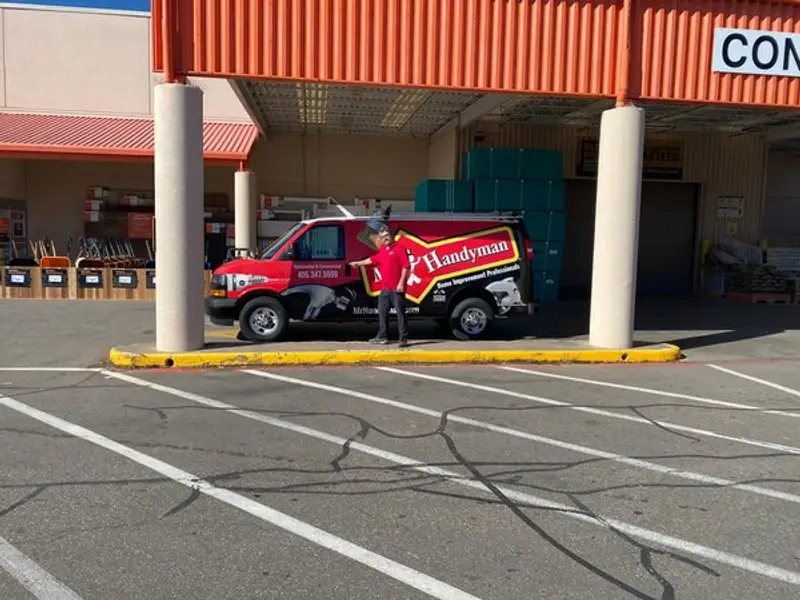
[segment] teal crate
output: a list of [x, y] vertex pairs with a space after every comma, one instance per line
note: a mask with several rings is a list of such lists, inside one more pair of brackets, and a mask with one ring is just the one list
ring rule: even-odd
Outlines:
[[422, 181], [415, 187], [414, 196], [415, 212], [473, 212], [474, 208], [473, 191], [473, 182], [464, 180], [441, 180], [431, 179]]
[[532, 272], [532, 287], [533, 285], [532, 295], [534, 302], [551, 302], [559, 300], [560, 276], [560, 271], [544, 271], [536, 270]]
[[479, 148], [470, 150], [464, 153], [461, 160], [461, 178], [468, 180], [492, 179], [492, 149]]
[[559, 179], [553, 180], [526, 180], [521, 182], [522, 186], [522, 209], [528, 211], [565, 211], [565, 184], [563, 180]]
[[563, 180], [536, 181], [532, 180], [510, 180], [495, 179], [491, 180], [476, 180], [474, 184], [475, 212], [511, 211], [563, 211], [565, 206], [565, 185]]
[[560, 211], [532, 211], [524, 214], [523, 219], [524, 224], [529, 237], [532, 242], [564, 242], [566, 234], [566, 224], [565, 213]]
[[522, 151], [520, 159], [520, 165], [521, 179], [540, 180], [557, 180], [562, 179], [564, 170], [562, 153], [557, 151], [533, 149], [527, 149]]
[[522, 211], [522, 187], [518, 181], [508, 180], [486, 179], [488, 180], [475, 180], [474, 185], [475, 211], [480, 212], [511, 211]]
[[462, 157], [461, 166], [461, 174], [463, 179], [475, 180], [484, 179], [495, 179], [518, 180], [522, 179], [539, 180], [563, 179], [563, 162], [562, 153], [555, 151], [513, 148], [479, 148], [467, 151]]
[[535, 241], [531, 243], [534, 252], [533, 263], [533, 269], [536, 271], [549, 271], [554, 270], [560, 272], [563, 261], [563, 242], [551, 242]]

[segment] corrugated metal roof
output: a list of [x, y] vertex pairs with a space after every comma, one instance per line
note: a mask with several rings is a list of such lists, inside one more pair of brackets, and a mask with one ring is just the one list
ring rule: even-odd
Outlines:
[[800, 103], [800, 78], [765, 74], [720, 73], [712, 70], [714, 29], [724, 27], [800, 33], [800, 0], [641, 0], [633, 3], [622, 0], [307, 0], [224, 0], [152, 0], [152, 62], [157, 72], [172, 64], [178, 74], [334, 84], [434, 88], [463, 91], [510, 92], [614, 99], [627, 85], [629, 98], [653, 101], [794, 108]]
[[[152, 159], [154, 152], [154, 121], [150, 118], [126, 118], [91, 116], [33, 114], [27, 113], [0, 113], [0, 155], [81, 155], [85, 156]], [[257, 128], [251, 123], [218, 122], [204, 122], [203, 128], [204, 158], [213, 162], [233, 162], [246, 161], [258, 134]]]
[[184, 0], [171, 4], [176, 22], [165, 32], [164, 13], [168, 0], [159, 0], [152, 3], [152, 45], [154, 69], [161, 72], [165, 68], [164, 36], [171, 36], [177, 73], [325, 83], [402, 86], [471, 91], [505, 91], [611, 97], [616, 93], [617, 50], [623, 2], [619, 0], [592, 0], [588, 2], [528, 0], [524, 1], [475, 0], [349, 0], [345, 1], [247, 0], [212, 2], [205, 0]]

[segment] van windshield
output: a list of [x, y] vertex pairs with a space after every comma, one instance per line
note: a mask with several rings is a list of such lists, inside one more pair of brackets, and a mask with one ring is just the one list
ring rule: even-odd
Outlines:
[[269, 246], [267, 248], [261, 256], [261, 259], [271, 259], [286, 243], [293, 236], [302, 228], [306, 225], [302, 222], [295, 225], [276, 240]]

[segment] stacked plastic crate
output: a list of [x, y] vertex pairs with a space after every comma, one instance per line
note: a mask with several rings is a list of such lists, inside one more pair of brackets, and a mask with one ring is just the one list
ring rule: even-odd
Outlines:
[[474, 183], [474, 209], [476, 213], [486, 212], [516, 214], [521, 214], [534, 249], [533, 274], [533, 295], [536, 302], [544, 302], [558, 300], [566, 228], [565, 215], [565, 184], [563, 178], [563, 162], [561, 152], [527, 149], [472, 149], [462, 156], [462, 177]]
[[414, 212], [443, 212], [454, 213], [474, 211], [474, 201], [473, 182], [468, 180], [456, 180], [430, 179], [421, 181], [415, 188], [414, 195]]

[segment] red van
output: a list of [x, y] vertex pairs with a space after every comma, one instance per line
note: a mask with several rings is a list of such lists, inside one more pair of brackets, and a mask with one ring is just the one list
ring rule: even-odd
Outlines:
[[229, 325], [238, 320], [242, 336], [248, 340], [262, 342], [277, 341], [283, 337], [291, 320], [338, 322], [376, 320], [379, 272], [373, 266], [352, 268], [347, 264], [373, 255], [378, 249], [378, 232], [387, 225], [395, 235], [396, 242], [408, 251], [411, 267], [406, 289], [408, 319], [430, 318], [448, 326], [458, 339], [478, 339], [488, 334], [494, 318], [534, 312], [530, 301], [532, 248], [520, 219], [489, 215], [420, 213], [411, 215], [321, 218], [298, 223], [272, 244], [258, 259], [243, 258], [224, 263], [214, 273], [206, 303], [206, 312], [214, 324]]

